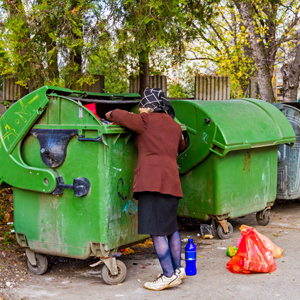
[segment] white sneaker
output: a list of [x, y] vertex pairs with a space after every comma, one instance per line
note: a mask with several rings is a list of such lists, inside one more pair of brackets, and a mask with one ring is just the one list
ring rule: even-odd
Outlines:
[[[175, 271], [175, 274], [179, 277], [181, 278], [179, 279], [184, 279], [188, 276], [186, 276], [185, 268], [183, 267], [179, 267], [181, 268], [177, 268]], [[159, 273], [157, 276], [158, 279], [162, 274], [163, 273]]]
[[164, 275], [162, 275], [158, 278], [152, 282], [147, 282], [144, 284], [144, 288], [151, 290], [158, 291], [176, 286], [182, 283], [182, 281], [180, 277], [174, 274], [169, 278]]

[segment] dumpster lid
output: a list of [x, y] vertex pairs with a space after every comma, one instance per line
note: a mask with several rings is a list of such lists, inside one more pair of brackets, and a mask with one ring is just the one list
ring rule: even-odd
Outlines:
[[46, 95], [52, 95], [65, 96], [71, 99], [75, 100], [79, 100], [83, 102], [96, 102], [100, 103], [100, 100], [102, 100], [101, 103], [106, 103], [102, 101], [136, 101], [133, 103], [138, 103], [140, 99], [141, 98], [139, 94], [135, 93], [120, 93], [118, 94], [104, 93], [87, 92], [83, 91], [75, 91], [70, 89], [51, 86], [45, 86], [47, 89]]
[[287, 143], [294, 143], [295, 139], [295, 134], [287, 119], [277, 108], [270, 104], [261, 100], [251, 99], [236, 99], [238, 100], [215, 101], [207, 101], [197, 100], [191, 101], [183, 100], [172, 101], [172, 105], [179, 120], [186, 126], [190, 141], [189, 146], [184, 153], [178, 156], [179, 172], [183, 174], [202, 161], [212, 152], [220, 156], [225, 156], [228, 152], [238, 150], [270, 146]]
[[293, 130], [285, 116], [277, 109], [272, 105], [261, 100], [253, 99], [236, 99], [238, 100], [219, 101], [216, 106], [216, 101], [208, 101], [200, 106], [213, 120], [217, 127], [216, 134], [212, 144], [222, 149], [220, 152], [223, 155], [230, 151], [253, 148], [262, 147], [295, 142], [295, 135]]

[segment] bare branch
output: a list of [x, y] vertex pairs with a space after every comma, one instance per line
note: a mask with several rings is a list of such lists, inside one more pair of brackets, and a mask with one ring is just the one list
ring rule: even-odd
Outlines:
[[204, 57], [198, 57], [194, 58], [184, 58], [189, 61], [202, 60], [209, 60], [213, 62], [216, 62], [216, 60], [210, 58]]
[[209, 24], [209, 25], [213, 30], [219, 39], [222, 43], [225, 48], [228, 55], [230, 55], [230, 52], [228, 47], [226, 43], [222, 37], [220, 35], [212, 24]]
[[198, 29], [200, 37], [210, 45], [216, 50], [219, 52], [221, 52], [221, 49], [217, 46], [204, 36], [204, 35], [199, 28], [197, 28], [193, 23], [193, 26], [197, 29]]

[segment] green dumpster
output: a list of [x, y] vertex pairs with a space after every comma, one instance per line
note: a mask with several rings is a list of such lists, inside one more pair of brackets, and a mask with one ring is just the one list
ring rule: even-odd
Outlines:
[[[102, 276], [106, 283], [115, 284], [124, 280], [126, 275], [126, 266], [114, 256], [119, 248], [142, 241], [148, 236], [137, 234], [137, 202], [132, 197], [133, 172], [136, 166], [137, 153], [132, 132], [119, 126], [106, 124], [103, 119], [106, 112], [117, 107], [128, 110], [136, 110], [140, 98], [139, 94], [123, 94], [115, 95], [77, 92], [67, 89], [45, 86], [24, 97], [7, 110], [0, 120], [0, 186], [5, 184], [14, 187], [14, 208], [15, 230], [18, 243], [25, 248], [29, 270], [36, 274], [43, 274], [47, 269], [47, 259], [45, 255], [52, 255], [83, 259], [93, 256], [101, 258], [99, 262], [103, 263]], [[94, 103], [98, 117], [83, 105]]]
[[171, 102], [177, 117], [186, 127], [185, 138], [188, 145], [185, 151], [178, 156], [178, 164], [184, 197], [179, 202], [178, 215], [182, 217], [191, 217], [206, 220], [212, 219], [214, 225], [218, 225], [216, 229], [220, 238], [229, 238], [232, 234], [232, 225], [225, 220], [229, 218], [240, 217], [257, 211], [256, 218], [260, 225], [266, 225], [269, 221], [269, 209], [275, 201], [277, 184], [277, 149], [279, 144], [291, 144], [295, 142], [295, 134], [286, 117], [272, 105], [261, 100], [249, 99], [239, 99], [224, 101], [195, 101], [177, 100]]

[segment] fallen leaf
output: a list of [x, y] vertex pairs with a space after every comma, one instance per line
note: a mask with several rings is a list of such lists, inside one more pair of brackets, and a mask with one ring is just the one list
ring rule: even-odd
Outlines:
[[213, 236], [209, 234], [205, 234], [207, 235], [204, 235], [204, 239], [212, 239], [213, 237]]
[[9, 212], [8, 214], [7, 212], [4, 217], [4, 222], [9, 222], [10, 216]]
[[273, 234], [273, 236], [278, 237], [280, 235], [276, 234]]
[[23, 277], [22, 279], [21, 277], [20, 281], [24, 281]]

